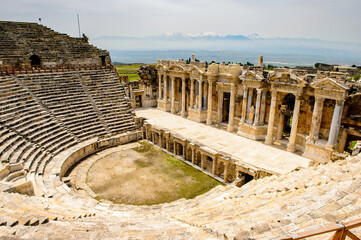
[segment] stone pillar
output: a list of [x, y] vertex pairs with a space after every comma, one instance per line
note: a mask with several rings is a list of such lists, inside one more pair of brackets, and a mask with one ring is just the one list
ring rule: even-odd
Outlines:
[[192, 156], [191, 157], [191, 161], [194, 166], [195, 158], [195, 147], [193, 146], [191, 146]]
[[171, 78], [172, 83], [171, 90], [171, 113], [175, 113], [175, 78], [173, 75]]
[[246, 119], [247, 109], [247, 103], [248, 87], [244, 86], [243, 87], [243, 95], [242, 108], [241, 123], [244, 123]]
[[290, 136], [288, 145], [287, 146], [287, 151], [294, 152], [295, 152], [296, 149], [295, 146], [297, 134], [298, 126], [299, 113], [301, 104], [301, 96], [299, 95], [296, 96], [295, 104], [293, 112], [292, 123]]
[[165, 147], [168, 152], [169, 150], [169, 138], [167, 137], [165, 137]]
[[344, 101], [341, 101], [337, 100], [336, 103], [335, 107], [331, 124], [329, 136], [327, 144], [328, 147], [331, 148], [334, 146], [337, 141], [338, 136], [339, 132], [342, 114], [344, 105]]
[[177, 141], [173, 141], [173, 152], [175, 156], [177, 155], [176, 142]]
[[164, 74], [163, 79], [164, 87], [163, 85], [164, 91], [163, 98], [165, 101], [166, 103], [168, 96], [167, 96], [168, 94], [168, 89], [167, 91], [168, 85], [168, 78], [166, 74], [165, 76]]
[[257, 94], [256, 105], [255, 114], [254, 125], [257, 126], [259, 125], [260, 117], [260, 111], [261, 101], [261, 97], [263, 89], [257, 89]]
[[186, 90], [186, 80], [184, 76], [182, 79], [182, 99], [181, 114], [182, 117], [186, 117], [186, 92], [185, 94]]
[[215, 175], [216, 174], [217, 162], [216, 157], [212, 157], [212, 174]]
[[205, 168], [205, 161], [206, 155], [202, 153], [201, 154], [201, 169], [204, 170]]
[[344, 151], [347, 141], [347, 137], [348, 135], [346, 129], [343, 129], [341, 135], [340, 141], [338, 147], [338, 152], [342, 152], [341, 153]]
[[183, 157], [185, 161], [186, 159], [186, 144], [184, 143], [182, 144], [183, 150]]
[[266, 90], [262, 92], [261, 102], [260, 117], [260, 125], [263, 125], [264, 123], [265, 118], [266, 102], [266, 98], [267, 92]]
[[200, 81], [199, 82], [199, 90], [198, 103], [198, 107], [201, 111], [202, 107], [202, 102], [203, 98], [202, 100], [203, 90], [202, 85], [203, 85], [202, 83], [204, 82]]
[[282, 110], [281, 112], [280, 110], [279, 119], [276, 135], [276, 140], [281, 140], [282, 138], [284, 126], [284, 117], [285, 117], [283, 113], [282, 114]]
[[208, 98], [207, 115], [206, 124], [209, 125], [213, 124], [212, 123], [212, 101], [213, 103], [212, 99], [213, 87], [213, 82], [209, 81], [208, 80], [209, 85], [208, 90]]
[[316, 96], [314, 106], [312, 118], [309, 135], [307, 139], [307, 141], [314, 142], [312, 141], [318, 140], [319, 135], [319, 131], [321, 123], [323, 107], [323, 104], [325, 99], [321, 97]]
[[159, 72], [158, 74], [159, 82], [158, 90], [159, 94], [159, 100], [163, 99], [162, 98], [162, 76]]
[[162, 148], [162, 140], [161, 133], [159, 133], [158, 138], [158, 143], [160, 148]]
[[249, 88], [248, 100], [247, 111], [249, 111], [252, 105], [253, 95], [253, 91], [254, 93], [253, 88]]
[[223, 173], [224, 177], [224, 183], [226, 183], [227, 182], [228, 172], [227, 170], [229, 162], [228, 164], [228, 162], [224, 162], [224, 175]]
[[265, 139], [265, 144], [267, 144], [271, 145], [273, 142], [273, 128], [274, 124], [276, 107], [277, 95], [277, 91], [274, 91], [273, 89], [271, 96], [271, 102], [269, 119], [267, 133], [267, 135]]
[[236, 88], [234, 83], [231, 83], [230, 103], [229, 112], [229, 122], [227, 127], [227, 131], [232, 132], [233, 130], [234, 115], [235, 103]]
[[194, 93], [195, 89], [194, 84], [194, 79], [191, 79], [191, 83], [190, 98], [190, 107], [192, 107], [193, 109], [194, 105]]
[[218, 96], [217, 113], [217, 121], [218, 123], [222, 123], [223, 111], [223, 90], [222, 92], [219, 88], [218, 92]]

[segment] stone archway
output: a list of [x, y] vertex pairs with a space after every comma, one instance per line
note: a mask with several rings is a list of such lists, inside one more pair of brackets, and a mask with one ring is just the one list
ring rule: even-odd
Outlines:
[[32, 67], [37, 67], [41, 65], [41, 58], [37, 55], [33, 55], [29, 57], [30, 63]]
[[280, 141], [284, 139], [287, 140], [289, 139], [292, 127], [292, 121], [293, 113], [295, 102], [295, 95], [289, 93], [287, 94], [286, 94], [282, 101], [282, 103], [280, 106], [279, 121], [277, 129], [276, 141]]

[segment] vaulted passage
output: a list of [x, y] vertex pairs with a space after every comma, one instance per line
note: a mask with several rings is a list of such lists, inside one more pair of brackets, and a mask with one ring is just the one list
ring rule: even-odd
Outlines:
[[41, 60], [39, 56], [37, 55], [32, 55], [29, 59], [31, 62], [31, 66], [33, 67], [40, 66], [41, 64]]

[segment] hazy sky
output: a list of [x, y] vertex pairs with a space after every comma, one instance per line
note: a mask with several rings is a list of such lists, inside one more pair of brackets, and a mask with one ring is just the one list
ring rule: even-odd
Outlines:
[[361, 43], [361, 0], [213, 0], [67, 0], [55, 1], [49, 0], [0, 0], [0, 20], [23, 21], [37, 22], [38, 18], [42, 18], [42, 23], [55, 30], [74, 36], [78, 35], [76, 14], [79, 13], [80, 19], [81, 31], [91, 38], [105, 35], [112, 36], [140, 36], [155, 35], [168, 32], [190, 33], [213, 32], [220, 34], [238, 34], [247, 35], [256, 33], [262, 36], [277, 37], [316, 38], [327, 40], [346, 41]]

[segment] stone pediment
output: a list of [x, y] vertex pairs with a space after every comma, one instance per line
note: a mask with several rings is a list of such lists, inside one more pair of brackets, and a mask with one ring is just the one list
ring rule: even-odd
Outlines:
[[181, 66], [179, 65], [172, 65], [169, 67], [169, 71], [182, 72], [186, 70]]
[[269, 83], [274, 84], [290, 85], [294, 86], [303, 87], [306, 85], [306, 81], [303, 79], [299, 77], [294, 74], [290, 73], [280, 72], [282, 73], [275, 73], [271, 75], [269, 79]]
[[334, 79], [330, 78], [323, 78], [325, 79], [318, 80], [312, 83], [311, 86], [312, 87], [315, 89], [320, 90], [324, 90], [342, 92], [346, 92], [348, 89], [348, 87], [338, 82]]
[[262, 74], [254, 72], [255, 71], [248, 71], [241, 77], [243, 80], [256, 81], [260, 81], [264, 80], [264, 78]]

